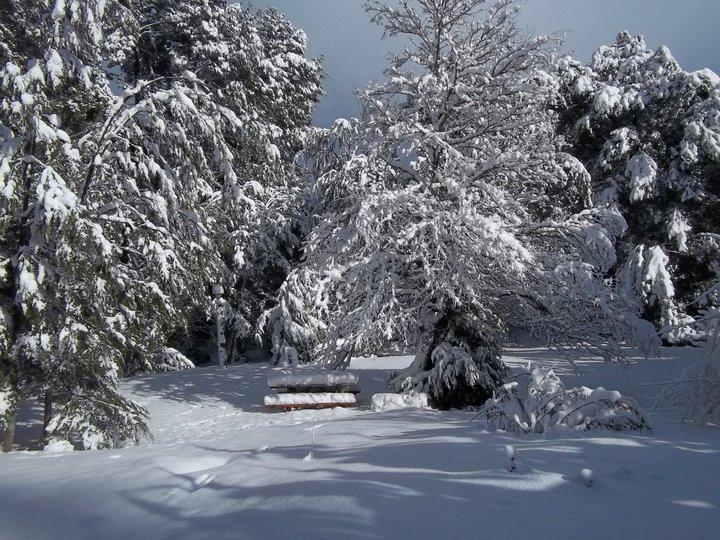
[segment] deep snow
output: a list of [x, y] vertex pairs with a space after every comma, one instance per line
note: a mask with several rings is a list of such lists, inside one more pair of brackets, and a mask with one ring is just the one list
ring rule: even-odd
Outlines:
[[[355, 359], [351, 366], [360, 376], [359, 409], [266, 413], [263, 408], [268, 366], [255, 363], [220, 371], [210, 368], [135, 378], [122, 383], [125, 392], [150, 409], [154, 443], [120, 450], [65, 453], [19, 452], [0, 456], [0, 538], [425, 538], [534, 537], [714, 538], [720, 528], [720, 431], [677, 424], [667, 412], [652, 414], [654, 431], [644, 434], [598, 432], [549, 439], [487, 432], [472, 412], [413, 410], [374, 413], [369, 410], [371, 394], [382, 391], [390, 370], [408, 365], [409, 357]], [[648, 406], [658, 387], [646, 385], [678, 374], [698, 353], [691, 349], [664, 350], [665, 359], [634, 362], [627, 368], [597, 362], [583, 363], [576, 374], [563, 362], [558, 365], [567, 386], [582, 384], [616, 389]], [[508, 360], [518, 365], [531, 360], [547, 362], [552, 353], [541, 349], [510, 350]], [[507, 445], [514, 447], [518, 471], [506, 471]]]

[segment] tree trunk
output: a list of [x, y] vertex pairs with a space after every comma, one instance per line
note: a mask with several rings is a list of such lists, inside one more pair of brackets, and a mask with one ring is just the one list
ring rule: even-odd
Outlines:
[[237, 330], [235, 322], [235, 317], [233, 317], [228, 321], [226, 321], [226, 329], [225, 333], [226, 337], [226, 360], [227, 364], [232, 365], [237, 363], [238, 352], [237, 341]]
[[53, 409], [52, 395], [47, 391], [44, 396], [43, 421], [41, 438], [40, 439], [41, 443], [45, 443], [47, 439], [47, 429], [49, 425], [52, 418], [52, 407]]
[[354, 344], [348, 349], [344, 348], [336, 353], [334, 362], [330, 366], [330, 370], [338, 370], [347, 369], [353, 357], [356, 348]]
[[431, 359], [433, 351], [443, 342], [448, 332], [451, 315], [446, 312], [437, 318], [431, 329], [426, 333], [426, 337], [423, 341], [427, 343], [427, 346], [422, 346], [425, 344], [420, 344], [420, 349], [409, 368], [415, 372], [420, 371], [426, 371], [432, 367], [432, 361]]
[[432, 354], [437, 347], [445, 340], [450, 329], [450, 326], [453, 315], [451, 313], [445, 312], [436, 322], [432, 332], [432, 339], [426, 352], [425, 363], [426, 368], [432, 365], [431, 358]]
[[5, 430], [3, 443], [2, 450], [4, 452], [8, 452], [12, 451], [13, 446], [14, 442], [16, 422], [17, 416], [17, 409], [6, 412], [5, 426]]

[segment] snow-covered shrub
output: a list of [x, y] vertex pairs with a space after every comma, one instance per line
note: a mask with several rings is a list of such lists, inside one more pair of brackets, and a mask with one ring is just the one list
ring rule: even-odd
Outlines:
[[446, 341], [435, 347], [429, 356], [420, 353], [408, 368], [392, 374], [389, 387], [398, 392], [412, 394], [426, 394], [433, 406], [442, 409], [458, 408], [466, 406], [482, 405], [504, 379], [506, 371], [500, 359], [499, 350], [491, 345], [470, 351], [462, 347], [454, 346]]
[[152, 372], [159, 373], [166, 373], [186, 370], [195, 368], [194, 363], [180, 352], [173, 348], [167, 347], [159, 348], [152, 356], [151, 361], [151, 366]]
[[700, 321], [702, 325], [702, 331], [709, 336], [707, 344], [706, 356], [703, 361], [693, 364], [685, 368], [678, 379], [665, 383], [658, 398], [658, 403], [670, 406], [676, 409], [683, 420], [703, 425], [720, 426], [720, 309], [713, 308], [706, 311]]
[[145, 409], [128, 400], [111, 389], [100, 388], [71, 396], [68, 400], [57, 403], [55, 413], [46, 430], [50, 434], [57, 438], [68, 440], [87, 450], [121, 447], [139, 443], [141, 439], [152, 439], [146, 424], [148, 415]]
[[676, 408], [682, 420], [709, 426], [720, 426], [720, 370], [715, 366], [706, 362], [701, 362], [692, 365], [683, 370], [682, 374], [677, 380], [666, 383], [660, 398], [660, 401]]
[[566, 389], [559, 377], [552, 370], [530, 365], [528, 369], [530, 378], [525, 395], [521, 395], [519, 382], [512, 382], [501, 386], [483, 407], [480, 414], [485, 417], [490, 428], [518, 433], [543, 433], [554, 427], [568, 428], [580, 431], [601, 428], [612, 430], [635, 430], [648, 429], [648, 423], [641, 410], [633, 400], [623, 397], [618, 391], [608, 391], [601, 387], [594, 389], [583, 387]]

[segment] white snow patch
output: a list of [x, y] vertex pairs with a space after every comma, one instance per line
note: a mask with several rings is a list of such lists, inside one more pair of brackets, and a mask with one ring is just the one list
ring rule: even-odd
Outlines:
[[679, 505], [693, 508], [708, 509], [714, 509], [718, 507], [714, 505], [705, 501], [693, 500], [674, 500], [673, 503]]
[[376, 412], [395, 410], [410, 408], [429, 408], [429, 396], [423, 392], [415, 395], [388, 393], [380, 393], [372, 395], [371, 406], [372, 410]]
[[352, 372], [346, 371], [333, 371], [310, 369], [285, 370], [276, 370], [268, 377], [267, 382], [269, 387], [274, 388], [280, 386], [296, 386], [300, 387], [304, 386], [323, 385], [349, 385], [358, 383], [358, 376]]
[[353, 404], [357, 401], [355, 395], [351, 393], [283, 393], [285, 394], [269, 395], [264, 397], [265, 406], [302, 405], [335, 404]]
[[657, 164], [651, 157], [646, 154], [639, 154], [632, 157], [628, 163], [626, 170], [626, 176], [630, 182], [630, 200], [633, 202], [641, 201], [647, 199], [651, 196], [654, 189], [657, 176], [658, 168]]
[[74, 447], [69, 441], [60, 439], [53, 438], [44, 446], [43, 451], [47, 453], [59, 453], [74, 452]]

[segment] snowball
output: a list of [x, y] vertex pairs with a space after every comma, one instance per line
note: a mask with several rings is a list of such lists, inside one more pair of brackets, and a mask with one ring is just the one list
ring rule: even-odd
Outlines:
[[410, 408], [429, 408], [429, 396], [425, 393], [419, 393], [414, 395], [389, 393], [380, 393], [372, 395], [371, 406], [372, 410], [376, 412], [386, 411]]
[[582, 469], [581, 472], [581, 476], [583, 480], [583, 481], [587, 487], [591, 487], [594, 483], [595, 476], [593, 471], [590, 469]]

